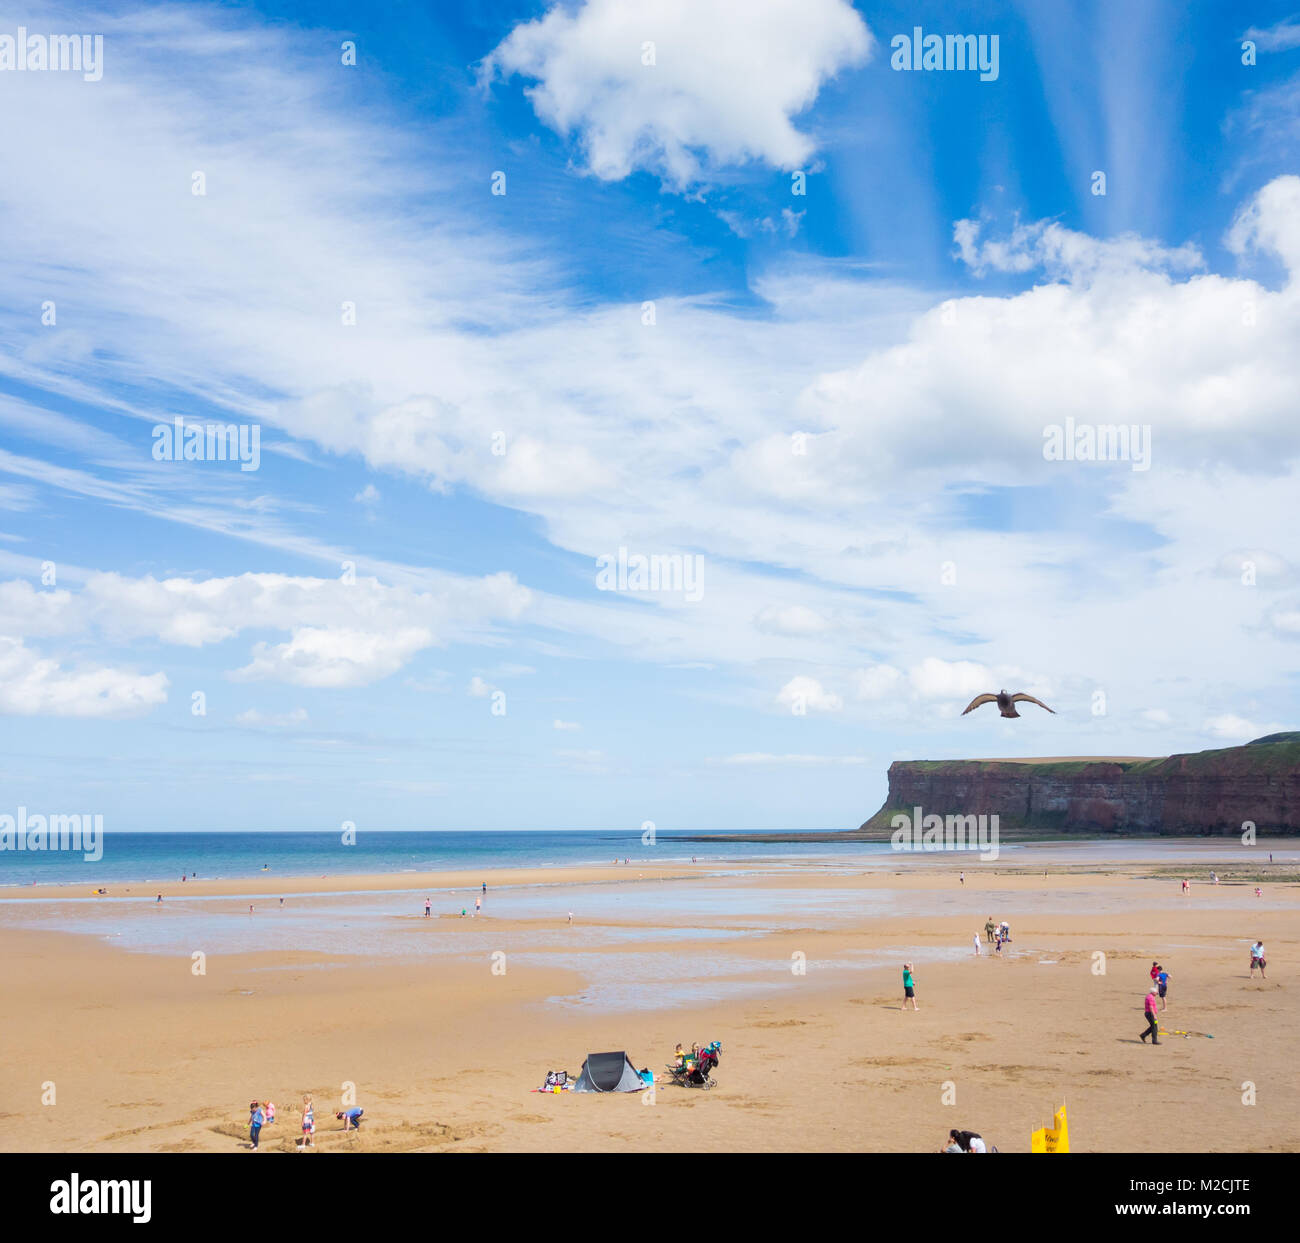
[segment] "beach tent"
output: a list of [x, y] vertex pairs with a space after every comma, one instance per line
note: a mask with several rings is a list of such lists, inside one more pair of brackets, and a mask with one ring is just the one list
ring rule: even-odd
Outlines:
[[647, 1086], [624, 1051], [589, 1054], [583, 1064], [581, 1072], [572, 1089], [577, 1092], [632, 1092], [642, 1090]]

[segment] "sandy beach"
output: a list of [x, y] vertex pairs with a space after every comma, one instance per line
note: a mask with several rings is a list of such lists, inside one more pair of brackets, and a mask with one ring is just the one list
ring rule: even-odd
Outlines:
[[[482, 916], [460, 918], [478, 873], [209, 882], [169, 886], [161, 913], [143, 890], [114, 902], [26, 888], [0, 905], [0, 975], [10, 1014], [0, 1088], [9, 1122], [0, 1148], [14, 1150], [239, 1152], [247, 1143], [247, 1101], [274, 1100], [279, 1120], [262, 1133], [264, 1150], [293, 1152], [302, 1093], [315, 1096], [319, 1151], [935, 1151], [951, 1126], [979, 1130], [1004, 1152], [1028, 1151], [1030, 1131], [1067, 1103], [1074, 1151], [1294, 1151], [1300, 1144], [1293, 965], [1300, 950], [1300, 884], [1209, 884], [1199, 860], [1190, 896], [1150, 863], [1073, 864], [1047, 852], [1012, 864], [926, 859], [908, 867], [795, 863], [741, 871], [638, 867], [494, 871]], [[534, 1095], [548, 1068], [578, 1072], [585, 1053], [626, 1048], [636, 1066], [661, 1071], [675, 1043], [723, 1041], [715, 1088], [704, 1093], [660, 1084], [652, 1096]], [[1172, 973], [1161, 1047], [1141, 1045], [1142, 1003], [1153, 958]], [[344, 1137], [331, 1112], [349, 1082], [366, 1114], [361, 1134]], [[1000, 958], [971, 944], [988, 915], [1011, 922], [1013, 940]], [[920, 1012], [900, 1011], [902, 960], [914, 961]], [[1249, 978], [1248, 947], [1258, 937], [1268, 947], [1269, 979]], [[300, 929], [338, 932], [336, 948], [322, 952]], [[436, 917], [421, 917], [428, 890]]]

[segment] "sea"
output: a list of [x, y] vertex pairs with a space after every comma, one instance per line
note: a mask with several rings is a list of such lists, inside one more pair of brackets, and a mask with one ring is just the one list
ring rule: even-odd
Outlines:
[[225, 832], [105, 832], [101, 859], [89, 861], [77, 852], [0, 850], [0, 886], [41, 884], [102, 885], [149, 881], [178, 882], [182, 876], [209, 880], [260, 877], [316, 877], [511, 868], [549, 868], [611, 863], [615, 859], [664, 865], [691, 860], [740, 862], [798, 858], [861, 858], [890, 852], [889, 842], [784, 842], [755, 839], [721, 843], [690, 841], [688, 833], [657, 831], [653, 845], [644, 843], [640, 831], [529, 831], [357, 831], [354, 844], [345, 844], [338, 832], [229, 831]]

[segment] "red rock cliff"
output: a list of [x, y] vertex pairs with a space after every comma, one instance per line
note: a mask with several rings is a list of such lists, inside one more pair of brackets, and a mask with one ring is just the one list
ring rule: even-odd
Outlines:
[[1300, 834], [1300, 734], [1277, 734], [1242, 746], [1142, 761], [899, 761], [890, 765], [887, 803], [861, 829], [888, 832], [890, 816], [920, 806], [926, 814], [998, 814], [1004, 826], [1133, 834], [1240, 834], [1248, 821], [1262, 834]]

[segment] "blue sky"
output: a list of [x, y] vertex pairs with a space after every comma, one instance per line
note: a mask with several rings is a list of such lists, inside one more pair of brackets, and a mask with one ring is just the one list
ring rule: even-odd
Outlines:
[[[8, 173], [0, 189], [0, 804], [105, 815], [108, 828], [626, 828], [853, 828], [879, 806], [891, 760], [1002, 755], [1159, 754], [1226, 744], [1294, 725], [1300, 624], [1296, 483], [1300, 237], [1300, 20], [1283, 5], [857, 4], [836, 0], [587, 2], [556, 5], [52, 7], [0, 20], [0, 30], [103, 35], [102, 77], [0, 70]], [[154, 460], [154, 428], [175, 419], [258, 428], [259, 463]], [[892, 69], [892, 39], [923, 33], [998, 37], [998, 74]], [[1145, 429], [1150, 461], [1047, 461], [1045, 430], [1065, 423]], [[600, 590], [597, 559], [621, 550], [699, 569], [701, 590]], [[1058, 715], [960, 717], [973, 692], [1007, 686], [1039, 693]]]

